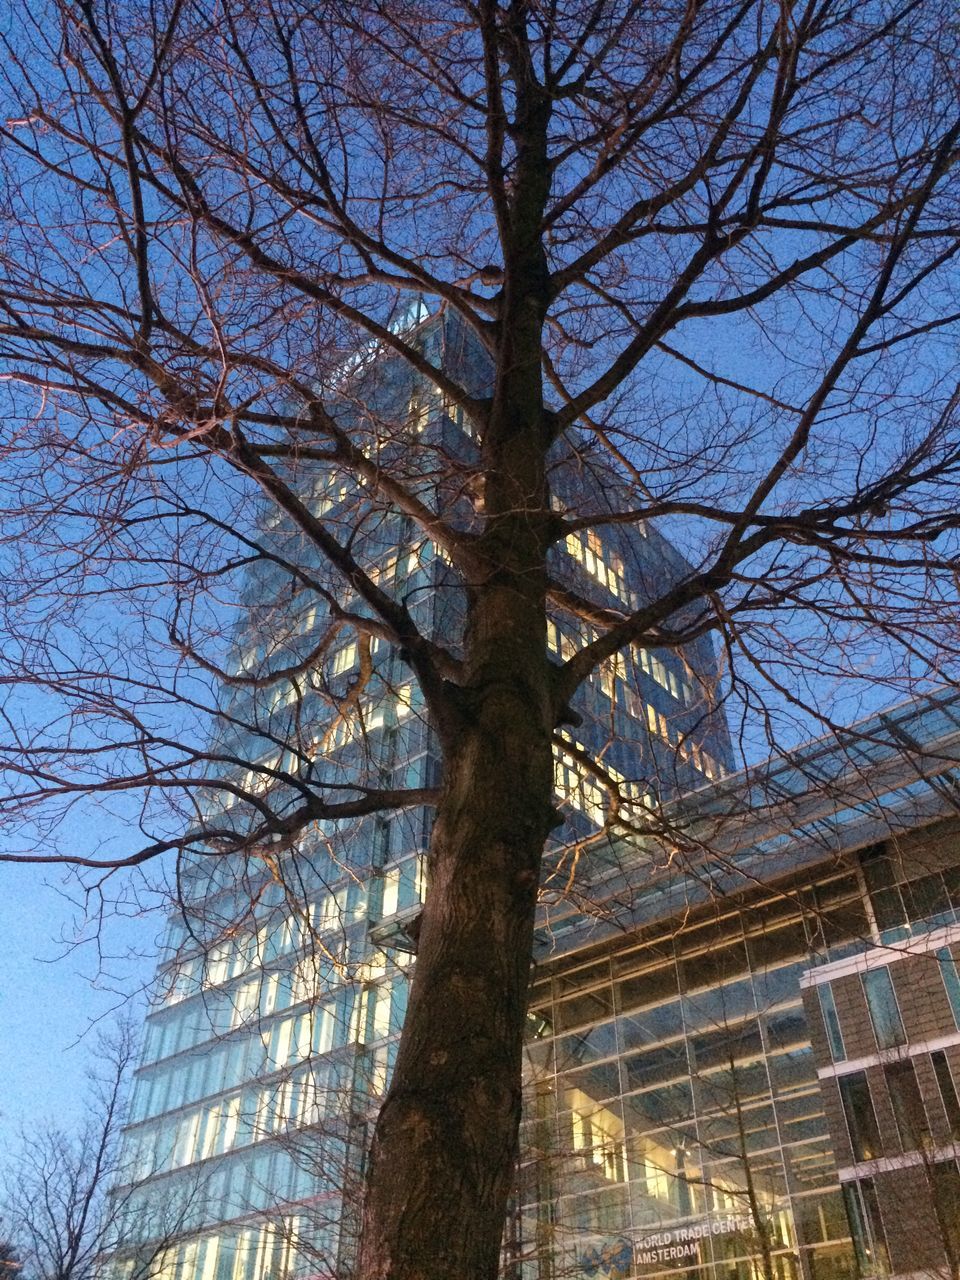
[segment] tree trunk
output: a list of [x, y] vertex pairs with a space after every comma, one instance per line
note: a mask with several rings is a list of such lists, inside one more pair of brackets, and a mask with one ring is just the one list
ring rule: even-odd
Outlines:
[[371, 1155], [359, 1269], [362, 1280], [486, 1280], [496, 1274], [506, 1202], [511, 1187], [521, 1104], [521, 1060], [538, 874], [543, 845], [552, 822], [550, 734], [545, 704], [538, 709], [509, 680], [502, 689], [487, 693], [476, 721], [466, 727], [446, 764], [446, 782], [431, 845], [431, 881], [424, 912], [409, 1005], [392, 1083], [377, 1123]]
[[[439, 727], [443, 753], [443, 784], [430, 849], [430, 876], [408, 1009], [392, 1083], [375, 1128], [362, 1227], [359, 1280], [492, 1280], [496, 1276], [507, 1203], [513, 1179], [521, 1106], [521, 1066], [537, 891], [544, 843], [554, 824], [552, 738], [556, 718], [546, 643], [546, 557], [552, 525], [545, 467], [549, 443], [544, 411], [541, 354], [550, 283], [540, 228], [551, 179], [545, 140], [550, 105], [531, 81], [518, 86], [515, 182], [499, 315], [496, 378], [481, 445], [484, 525], [476, 541], [479, 568], [467, 586], [464, 676]], [[514, 31], [520, 66], [525, 32]]]
[[529, 308], [511, 336], [514, 356], [519, 332], [526, 329], [528, 358], [503, 360], [511, 374], [497, 387], [484, 450], [485, 525], [477, 544], [489, 571], [468, 585], [464, 683], [449, 692], [450, 716], [439, 726], [444, 758], [443, 786], [430, 849], [430, 873], [411, 994], [393, 1080], [376, 1125], [365, 1202], [359, 1269], [361, 1280], [489, 1280], [496, 1275], [507, 1200], [512, 1185], [521, 1103], [521, 1065], [537, 889], [544, 843], [555, 822], [551, 741], [555, 716], [545, 637], [545, 562], [550, 511], [546, 485], [539, 352], [542, 309]]

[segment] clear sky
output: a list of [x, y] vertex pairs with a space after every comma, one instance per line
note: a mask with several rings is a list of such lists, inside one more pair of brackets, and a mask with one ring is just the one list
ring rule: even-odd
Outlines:
[[[107, 954], [101, 968], [96, 946], [88, 943], [69, 951], [61, 939], [68, 935], [77, 910], [63, 894], [71, 892], [59, 869], [8, 865], [3, 868], [0, 901], [0, 1155], [15, 1155], [17, 1129], [23, 1124], [33, 1125], [48, 1121], [70, 1127], [80, 1120], [84, 1098], [84, 1071], [94, 1044], [96, 1023], [132, 998], [134, 1016], [142, 1016], [142, 999], [135, 994], [150, 977], [161, 923], [160, 916], [107, 921], [103, 939]], [[118, 959], [131, 950], [142, 954], [140, 959]]]

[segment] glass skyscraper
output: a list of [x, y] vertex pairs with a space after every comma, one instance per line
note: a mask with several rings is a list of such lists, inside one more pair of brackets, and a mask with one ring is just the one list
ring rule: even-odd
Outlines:
[[[213, 844], [180, 868], [180, 906], [171, 918], [125, 1138], [122, 1246], [111, 1265], [120, 1277], [160, 1241], [164, 1280], [252, 1280], [290, 1274], [344, 1274], [349, 1270], [368, 1125], [389, 1077], [393, 1049], [402, 1023], [419, 907], [423, 897], [430, 813], [418, 806], [394, 814], [312, 826], [287, 845], [246, 858], [219, 857]], [[280, 512], [263, 510], [259, 555], [246, 578], [215, 744], [221, 783], [202, 801], [205, 825], [219, 831], [243, 831], [264, 804], [283, 815], [309, 787], [339, 788], [348, 796], [360, 777], [398, 788], [432, 786], [438, 778], [438, 751], [404, 655], [362, 634], [348, 621], [361, 607], [350, 586], [333, 582], [308, 538]], [[699, 639], [682, 652], [634, 649], [604, 664], [573, 703], [580, 720], [556, 751], [556, 796], [565, 820], [556, 849], [602, 826], [607, 795], [580, 757], [602, 755], [603, 767], [621, 786], [631, 818], [730, 770], [732, 752], [717, 701], [717, 665], [709, 639]], [[328, 379], [327, 398], [361, 450], [467, 529], [482, 510], [482, 497], [467, 480], [477, 450], [468, 425], [433, 386], [397, 358], [375, 348], [355, 355]], [[465, 611], [454, 568], [413, 525], [341, 472], [306, 456], [289, 467], [288, 477], [313, 514], [350, 541], [354, 558], [380, 587], [406, 606], [419, 629], [456, 649]], [[553, 573], [599, 605], [629, 611], [688, 570], [682, 558], [656, 529], [601, 523], [571, 536], [553, 554]], [[552, 459], [552, 490], [557, 508], [601, 515], [619, 505], [616, 478], [583, 441]], [[490, 383], [485, 357], [454, 316], [409, 317], [409, 334], [426, 357], [480, 395]], [[586, 626], [558, 609], [548, 621], [548, 644], [559, 662], [590, 638]], [[566, 875], [559, 851], [546, 874]]]

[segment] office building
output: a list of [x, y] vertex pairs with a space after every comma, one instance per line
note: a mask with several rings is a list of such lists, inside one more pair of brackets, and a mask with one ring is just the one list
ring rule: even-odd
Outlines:
[[567, 909], [542, 923], [531, 1007], [528, 1084], [518, 1195], [504, 1245], [509, 1266], [529, 1277], [712, 1277], [742, 1280], [842, 1280], [856, 1276], [956, 1276], [960, 1235], [960, 977], [960, 698], [946, 695], [897, 708], [861, 726], [846, 742], [812, 744], [793, 765], [780, 764], [687, 798], [676, 843], [612, 847], [583, 870], [582, 891], [594, 904], [590, 920]]

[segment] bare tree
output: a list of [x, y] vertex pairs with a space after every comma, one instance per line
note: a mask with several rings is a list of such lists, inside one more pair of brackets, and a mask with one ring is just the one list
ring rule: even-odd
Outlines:
[[[232, 855], [273, 868], [309, 825], [422, 804], [436, 807], [410, 1010], [369, 1162], [360, 1270], [363, 1277], [493, 1276], [514, 1160], [531, 936], [543, 848], [555, 823], [552, 750], [578, 688], [622, 652], [673, 651], [713, 633], [725, 657], [727, 711], [747, 737], [769, 738], [805, 708], [834, 724], [823, 681], [912, 686], [951, 675], [956, 654], [957, 386], [952, 366], [957, 319], [958, 31], [929, 0], [677, 3], [505, 4], [356, 4], [49, 1], [5, 36], [0, 351], [9, 398], [4, 429], [4, 814], [10, 830], [30, 819], [27, 856], [116, 871], [171, 853]], [[442, 775], [408, 789], [373, 772], [323, 775], [300, 722], [266, 759], [246, 760], [223, 734], [215, 679], [253, 691], [288, 680], [295, 701], [341, 631], [393, 647], [415, 680], [443, 757]], [[586, 572], [571, 586], [556, 569], [568, 538], [654, 520], [673, 531], [690, 568], [650, 583], [646, 599], [616, 599]], [[295, 658], [270, 603], [252, 625], [279, 638], [261, 669], [226, 669], [223, 651], [238, 573], [257, 561], [327, 619], [310, 652]], [[455, 635], [439, 637], [418, 626], [415, 599], [356, 555], [358, 531], [378, 525], [420, 554], [437, 547], [463, 596]], [[420, 303], [455, 319], [489, 364], [483, 381], [432, 355], [404, 315]], [[76, 848], [63, 823], [87, 798], [138, 819], [145, 838], [120, 851]], [[563, 511], [551, 499], [559, 459], [597, 474], [606, 496]], [[418, 443], [415, 393], [432, 396], [469, 445]], [[548, 609], [576, 621], [582, 642], [555, 663], [545, 642]], [[410, 413], [378, 394], [377, 363], [406, 370]], [[359, 685], [343, 692], [328, 673], [317, 682], [338, 723], [356, 715]], [[616, 775], [587, 759], [611, 799], [610, 817], [636, 821]], [[255, 496], [294, 534], [281, 550], [258, 533]], [[304, 489], [311, 467], [334, 481], [331, 507]]]
[[14, 1275], [20, 1270], [21, 1264], [16, 1250], [12, 1242], [6, 1239], [0, 1239], [0, 1270], [5, 1278]]
[[[11, 1237], [13, 1265], [30, 1280], [90, 1280], [98, 1274], [104, 1255], [122, 1246], [126, 1196], [114, 1194], [114, 1185], [121, 1177], [120, 1139], [130, 1072], [135, 1060], [136, 1040], [129, 1026], [123, 1025], [114, 1036], [100, 1035], [96, 1064], [88, 1073], [88, 1110], [75, 1133], [49, 1124], [23, 1125], [18, 1149], [11, 1153], [3, 1178], [0, 1206]], [[139, 1280], [148, 1280], [158, 1272], [166, 1248], [180, 1229], [182, 1216], [170, 1201], [153, 1228], [149, 1248], [140, 1250], [132, 1274]]]

